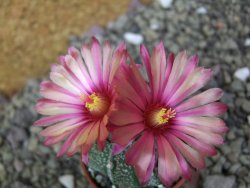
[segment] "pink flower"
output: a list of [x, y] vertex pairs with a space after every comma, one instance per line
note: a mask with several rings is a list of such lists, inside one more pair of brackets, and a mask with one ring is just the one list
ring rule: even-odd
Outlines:
[[141, 184], [145, 184], [149, 179], [152, 174], [154, 167], [158, 165], [158, 176], [162, 183], [169, 186], [181, 177], [186, 179], [190, 179], [192, 169], [201, 169], [205, 167], [204, 158], [216, 154], [215, 146], [223, 143], [223, 138], [221, 134], [228, 129], [220, 118], [216, 117], [226, 112], [227, 108], [223, 103], [215, 102], [221, 98], [223, 94], [222, 90], [218, 88], [213, 88], [205, 91], [199, 94], [194, 94], [208, 82], [212, 75], [212, 71], [201, 67], [197, 67], [199, 57], [195, 56], [188, 58], [185, 51], [180, 53], [175, 57], [171, 53], [167, 58], [162, 42], [159, 45], [154, 48], [152, 56], [150, 57], [145, 47], [141, 45], [141, 55], [144, 67], [146, 70], [148, 82], [141, 75], [137, 65], [133, 62], [128, 66], [123, 66], [119, 75], [119, 82], [117, 89], [119, 94], [117, 107], [119, 110], [112, 113], [110, 120], [113, 125], [110, 126], [113, 141], [115, 144], [113, 148], [113, 154], [117, 154], [122, 151], [128, 146], [130, 146], [125, 155], [126, 163], [133, 166]]
[[114, 110], [114, 102], [116, 95], [112, 86], [115, 75], [121, 63], [126, 61], [125, 45], [122, 44], [113, 52], [109, 43], [107, 41], [102, 48], [97, 40], [93, 37], [91, 45], [83, 45], [81, 49], [81, 55], [76, 48], [70, 48], [67, 55], [60, 57], [60, 64], [56, 64], [52, 66], [50, 76], [51, 81], [45, 81], [40, 84], [40, 92], [43, 98], [38, 101], [36, 108], [39, 113], [46, 116], [35, 122], [36, 126], [48, 127], [39, 133], [45, 137], [45, 145], [51, 145], [65, 140], [58, 153], [58, 157], [66, 153], [71, 156], [81, 149], [83, 159], [86, 164], [88, 161], [88, 152], [96, 141], [101, 150], [104, 148], [106, 139], [109, 133], [107, 129], [107, 125], [109, 120], [110, 112]]

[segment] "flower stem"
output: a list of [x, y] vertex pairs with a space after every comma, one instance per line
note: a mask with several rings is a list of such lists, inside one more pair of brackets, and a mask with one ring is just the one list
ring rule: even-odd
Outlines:
[[93, 180], [90, 175], [89, 170], [88, 172], [87, 167], [81, 160], [80, 158], [81, 167], [84, 175], [86, 179], [89, 183], [91, 187], [92, 188], [98, 188]]
[[175, 184], [173, 188], [179, 188], [184, 184], [186, 180], [183, 178], [182, 179], [178, 181], [176, 185]]

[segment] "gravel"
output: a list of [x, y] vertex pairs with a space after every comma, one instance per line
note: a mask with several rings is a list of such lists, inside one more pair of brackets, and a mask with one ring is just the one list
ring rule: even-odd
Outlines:
[[[89, 32], [79, 36], [69, 36], [69, 44], [79, 47], [82, 42], [89, 40], [89, 36], [94, 32], [101, 41], [109, 40], [114, 44], [120, 43], [126, 33], [136, 33], [143, 37], [143, 42], [150, 49], [161, 40], [165, 43], [167, 51], [177, 52], [183, 49], [187, 49], [189, 55], [196, 53], [200, 56], [200, 65], [214, 68], [214, 77], [206, 88], [213, 87], [220, 87], [226, 92], [222, 99], [230, 108], [224, 117], [230, 130], [225, 137], [225, 144], [219, 147], [217, 155], [208, 159], [208, 167], [200, 172], [200, 178], [198, 187], [240, 187], [245, 188], [250, 187], [250, 162], [250, 78], [242, 79], [235, 78], [234, 73], [244, 67], [250, 69], [250, 49], [247, 40], [250, 35], [250, 20], [246, 18], [250, 13], [250, 2], [245, 0], [224, 0], [211, 2], [206, 0], [197, 1], [193, 0], [176, 0], [171, 2], [171, 6], [166, 9], [157, 0], [148, 6], [138, 6], [127, 14], [122, 16], [116, 21], [109, 23], [106, 28], [96, 27]], [[9, 101], [0, 95], [0, 120], [1, 124], [0, 135], [0, 187], [6, 188], [13, 187], [63, 187], [59, 180], [63, 175], [69, 175], [73, 177], [74, 187], [82, 187], [86, 182], [82, 177], [78, 161], [78, 156], [70, 159], [64, 157], [56, 160], [55, 153], [58, 147], [46, 148], [42, 143], [42, 138], [38, 137], [39, 128], [30, 125], [39, 117], [34, 110], [34, 104], [38, 97], [38, 87], [40, 80], [32, 80], [27, 83], [23, 90], [12, 97]], [[135, 44], [127, 43], [128, 49], [137, 62], [140, 62], [139, 55], [139, 43]], [[198, 9], [205, 7], [206, 12]], [[100, 175], [96, 175], [97, 179], [100, 180]]]

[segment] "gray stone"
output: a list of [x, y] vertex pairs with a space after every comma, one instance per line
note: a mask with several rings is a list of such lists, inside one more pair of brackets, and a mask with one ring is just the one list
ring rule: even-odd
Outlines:
[[1, 162], [0, 165], [0, 180], [3, 181], [5, 180], [6, 174], [4, 166]]
[[231, 152], [232, 151], [236, 153], [240, 153], [241, 152], [242, 144], [244, 140], [243, 138], [239, 138], [235, 140], [230, 143]]
[[19, 181], [17, 181], [11, 184], [11, 188], [32, 188], [30, 186], [26, 185], [23, 183]]
[[13, 126], [9, 132], [7, 136], [7, 139], [10, 143], [13, 148], [15, 148], [22, 142], [26, 140], [28, 136], [25, 130], [24, 129], [19, 127]]
[[241, 163], [246, 166], [250, 167], [250, 155], [241, 155], [239, 160], [240, 160]]
[[235, 176], [231, 176], [215, 175], [211, 175], [206, 177], [204, 182], [203, 185], [204, 188], [216, 188], [214, 187], [223, 188], [236, 188], [236, 180]]
[[234, 80], [231, 84], [231, 89], [236, 92], [243, 91], [244, 91], [244, 87], [243, 83], [239, 80]]
[[237, 163], [235, 164], [234, 164], [230, 167], [229, 171], [231, 174], [235, 174], [237, 171], [241, 166], [241, 164]]
[[247, 91], [250, 92], [250, 83], [247, 83], [246, 86]]
[[250, 115], [247, 116], [248, 122], [249, 126], [250, 124]]
[[242, 177], [247, 176], [249, 172], [250, 171], [246, 168], [248, 167], [242, 166], [244, 167], [241, 167], [238, 169], [236, 174], [238, 175], [236, 176]]
[[249, 100], [245, 100], [243, 104], [242, 103], [242, 108], [245, 112], [250, 113], [250, 101]]
[[14, 161], [14, 165], [15, 169], [17, 172], [21, 172], [24, 166], [22, 162], [18, 159], [15, 159]]

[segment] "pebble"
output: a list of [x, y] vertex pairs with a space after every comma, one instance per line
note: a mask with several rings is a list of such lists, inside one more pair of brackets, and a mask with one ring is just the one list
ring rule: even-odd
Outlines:
[[250, 38], [246, 38], [248, 39], [245, 39], [244, 45], [246, 46], [250, 46]]
[[18, 159], [15, 159], [14, 162], [14, 166], [17, 172], [21, 172], [24, 166], [22, 162]]
[[242, 164], [247, 166], [250, 167], [250, 155], [241, 155], [239, 159]]
[[124, 39], [129, 43], [136, 45], [140, 45], [143, 41], [143, 36], [141, 34], [129, 32], [125, 32], [127, 33], [124, 33]]
[[196, 13], [201, 14], [207, 14], [207, 9], [204, 7], [200, 7], [196, 9]]
[[247, 116], [248, 122], [249, 126], [250, 124], [250, 115]]
[[250, 100], [244, 100], [244, 103], [242, 104], [242, 108], [245, 112], [250, 113]]
[[0, 163], [0, 180], [3, 181], [4, 181], [4, 180], [6, 176], [5, 168], [4, 167], [2, 163]]
[[167, 8], [171, 7], [171, 5], [173, 0], [158, 0], [158, 1], [163, 8]]
[[7, 136], [7, 139], [10, 143], [12, 147], [12, 148], [16, 148], [20, 143], [26, 140], [28, 136], [25, 130], [24, 129], [19, 127], [13, 126], [9, 132]]
[[244, 68], [240, 68], [235, 71], [234, 76], [236, 78], [242, 81], [246, 81], [249, 77], [250, 75], [250, 71], [248, 67], [242, 67]]
[[74, 176], [70, 174], [65, 175], [59, 177], [59, 182], [64, 186], [66, 187], [64, 188], [74, 188]]
[[204, 182], [203, 184], [203, 188], [216, 188], [214, 187], [223, 188], [235, 188], [236, 184], [236, 180], [235, 176], [229, 176], [215, 175], [211, 175], [206, 177]]

